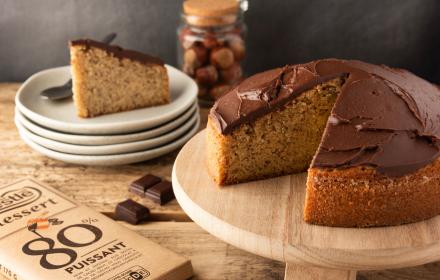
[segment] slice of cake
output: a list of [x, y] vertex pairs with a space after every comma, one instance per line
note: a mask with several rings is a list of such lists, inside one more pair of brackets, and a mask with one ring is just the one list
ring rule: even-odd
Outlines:
[[71, 69], [73, 84], [73, 96], [78, 116], [86, 118], [106, 114], [165, 104], [170, 102], [169, 85], [167, 71], [160, 59], [138, 52], [130, 50], [125, 50], [117, 46], [113, 46], [87, 39], [81, 39], [70, 42]]
[[440, 214], [440, 90], [428, 82], [404, 70], [374, 65], [358, 61], [328, 59], [271, 70], [249, 78], [219, 99], [211, 110], [207, 130], [207, 160], [208, 170], [219, 185], [230, 184], [294, 173], [308, 170], [308, 176], [304, 215], [305, 222], [330, 226], [357, 227], [395, 225], [423, 220]]

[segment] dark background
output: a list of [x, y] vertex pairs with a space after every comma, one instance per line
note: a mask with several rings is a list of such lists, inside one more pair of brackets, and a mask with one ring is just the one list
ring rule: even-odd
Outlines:
[[[248, 27], [246, 73], [250, 74], [263, 70], [291, 63], [297, 63], [325, 57], [350, 58], [359, 59], [374, 63], [381, 63], [396, 67], [406, 68], [433, 82], [440, 83], [440, 0], [372, 0], [368, 1], [356, 0], [298, 0], [294, 1], [280, 0], [251, 0], [245, 19]], [[173, 0], [0, 0], [0, 81], [22, 81], [35, 72], [46, 68], [69, 64], [67, 44], [68, 39], [82, 37], [101, 38], [109, 32], [118, 32], [118, 37], [116, 43], [125, 47], [147, 52], [161, 57], [169, 64], [176, 65], [176, 29], [179, 23], [181, 6], [182, 1]]]

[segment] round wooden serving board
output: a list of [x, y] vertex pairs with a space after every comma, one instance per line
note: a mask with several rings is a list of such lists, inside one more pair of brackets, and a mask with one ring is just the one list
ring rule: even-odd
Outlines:
[[306, 173], [292, 175], [222, 187], [217, 186], [208, 173], [205, 163], [205, 132], [203, 131], [192, 138], [180, 151], [173, 168], [173, 185], [177, 200], [186, 213], [200, 226], [218, 238], [237, 247], [262, 256], [287, 263], [286, 279], [354, 279], [357, 270], [383, 269], [413, 266], [440, 260], [440, 216], [422, 222], [399, 226], [360, 229], [356, 228], [340, 228], [310, 225], [303, 221], [303, 208], [305, 193]]

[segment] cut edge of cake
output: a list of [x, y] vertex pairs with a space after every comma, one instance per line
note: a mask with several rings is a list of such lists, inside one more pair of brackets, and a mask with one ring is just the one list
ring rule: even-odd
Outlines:
[[[261, 117], [257, 119], [251, 124], [244, 123], [238, 128], [226, 135], [219, 132], [212, 118], [208, 116], [207, 143], [207, 166], [209, 172], [219, 186], [268, 178], [306, 171], [319, 145], [326, 123], [344, 80], [343, 78], [336, 78], [327, 82], [318, 85], [302, 93], [283, 108]], [[284, 137], [275, 137], [277, 133], [282, 133]]]

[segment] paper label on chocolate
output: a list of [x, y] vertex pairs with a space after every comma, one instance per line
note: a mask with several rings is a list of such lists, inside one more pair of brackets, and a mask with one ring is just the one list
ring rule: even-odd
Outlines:
[[5, 274], [12, 279], [72, 279], [76, 280], [97, 279], [108, 280], [137, 279], [185, 279], [193, 275], [190, 261], [133, 232], [103, 215], [87, 207], [82, 206], [67, 198], [53, 189], [32, 180], [26, 179], [13, 184], [0, 188], [0, 263], [0, 273]]

